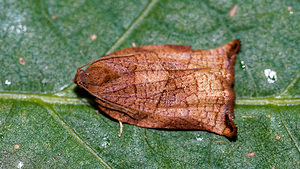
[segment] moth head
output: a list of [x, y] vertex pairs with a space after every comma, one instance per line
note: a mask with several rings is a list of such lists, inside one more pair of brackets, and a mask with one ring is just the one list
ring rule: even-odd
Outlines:
[[107, 66], [103, 64], [93, 64], [95, 65], [91, 65], [88, 69], [87, 67], [86, 74], [90, 75], [89, 76], [86, 80], [86, 83], [87, 81], [89, 85], [97, 86], [101, 86], [114, 80], [120, 77], [120, 76], [117, 71], [113, 70], [112, 68]]
[[75, 82], [73, 83], [75, 83], [81, 87], [86, 88], [87, 82], [86, 83], [87, 79], [87, 75], [85, 71], [83, 70], [81, 70], [77, 72], [73, 81]]

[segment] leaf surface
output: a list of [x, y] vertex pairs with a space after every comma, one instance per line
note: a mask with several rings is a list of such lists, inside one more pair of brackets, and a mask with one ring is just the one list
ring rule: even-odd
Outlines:
[[[136, 0], [106, 1], [87, 0], [73, 1], [60, 0], [38, 1], [12, 1], [0, 1], [0, 117], [0, 168], [119, 168], [138, 168], [142, 167], [157, 168], [299, 168], [300, 156], [299, 142], [300, 116], [300, 64], [299, 59], [300, 19], [299, 15], [300, 3], [294, 0], [282, 1], [215, 1], [211, 0], [199, 1]], [[125, 124], [122, 137], [118, 139], [119, 123], [98, 111], [90, 96], [77, 88], [72, 82], [77, 68], [110, 52], [133, 45], [168, 44], [190, 45], [195, 49], [204, 49], [215, 48], [237, 38], [242, 41], [242, 49], [237, 57], [234, 88], [236, 93], [235, 122], [238, 127], [238, 138], [236, 142], [230, 142], [225, 137], [202, 131], [171, 131], [142, 128]], [[234, 5], [238, 6], [236, 14], [230, 18], [229, 13]], [[252, 157], [248, 156], [252, 151], [256, 155]], [[19, 150], [13, 145], [20, 145]]]

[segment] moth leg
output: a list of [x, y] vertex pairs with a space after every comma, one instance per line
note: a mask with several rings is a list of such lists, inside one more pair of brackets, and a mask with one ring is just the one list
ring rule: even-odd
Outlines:
[[118, 136], [120, 138], [123, 130], [123, 126], [121, 121], [119, 121], [120, 126], [120, 130]]

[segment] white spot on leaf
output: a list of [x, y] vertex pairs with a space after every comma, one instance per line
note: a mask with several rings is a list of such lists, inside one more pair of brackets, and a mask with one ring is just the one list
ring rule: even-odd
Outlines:
[[293, 13], [292, 8], [291, 6], [288, 6], [287, 10], [288, 10], [290, 15], [294, 14]]
[[11, 82], [9, 80], [5, 80], [5, 84], [9, 86], [10, 84], [11, 86]]
[[277, 73], [274, 71], [270, 69], [266, 69], [265, 68], [264, 73], [267, 79], [268, 83], [275, 83], [273, 82], [277, 81]]
[[105, 137], [104, 136], [103, 141], [101, 145], [102, 147], [107, 148], [110, 144], [110, 143], [107, 137]]
[[244, 61], [242, 59], [241, 64], [241, 66], [243, 70], [246, 70], [246, 66]]
[[43, 79], [42, 82], [44, 84], [48, 82], [48, 80], [47, 79]]
[[197, 142], [198, 141], [202, 141], [204, 139], [201, 137], [196, 137]]
[[17, 168], [19, 168], [19, 169], [23, 167], [24, 163], [20, 161], [19, 160], [19, 164], [18, 162]]

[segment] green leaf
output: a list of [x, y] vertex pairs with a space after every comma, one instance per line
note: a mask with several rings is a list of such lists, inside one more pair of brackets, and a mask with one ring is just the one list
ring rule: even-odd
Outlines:
[[[299, 48], [300, 30], [300, 2], [295, 0], [280, 1], [258, 0], [251, 1], [205, 0], [201, 1], [133, 0], [110, 1], [82, 0], [75, 1], [59, 0], [42, 1], [38, 0], [0, 0], [0, 71], [1, 75], [0, 90], [0, 168], [152, 168], [300, 168], [300, 154], [299, 144], [300, 136], [300, 71]], [[89, 96], [77, 90], [72, 81], [77, 68], [112, 51], [131, 46], [132, 42], [138, 45], [161, 44], [173, 44], [190, 45], [195, 49], [205, 49], [218, 47], [236, 38], [242, 41], [242, 49], [237, 58], [234, 90], [236, 91], [235, 122], [238, 127], [238, 141], [232, 142], [221, 136], [202, 131], [171, 131], [142, 128], [126, 124], [121, 138], [117, 137], [119, 126], [118, 122], [97, 111], [95, 104]], [[228, 13], [234, 5], [238, 6], [236, 14], [231, 18]], [[96, 35], [97, 39], [92, 39], [91, 35]], [[251, 152], [255, 153], [253, 157], [249, 157]]]

